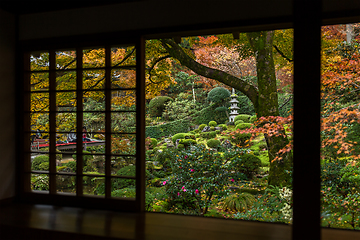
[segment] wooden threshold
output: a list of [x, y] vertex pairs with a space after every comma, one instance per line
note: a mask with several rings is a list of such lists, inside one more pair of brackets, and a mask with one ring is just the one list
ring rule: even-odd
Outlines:
[[[227, 219], [220, 219], [178, 215], [146, 212], [148, 213], [127, 213], [67, 207], [60, 207], [49, 205], [12, 204], [0, 207], [0, 239], [8, 240], [33, 239], [39, 240], [46, 239], [64, 239], [68, 240], [75, 239], [135, 239], [158, 240], [191, 240], [200, 239], [213, 240], [218, 239], [222, 240], [231, 239], [262, 240], [272, 239], [281, 240], [291, 240], [292, 225], [244, 221]], [[322, 229], [322, 240], [345, 239], [360, 239], [360, 232], [356, 231], [329, 229]]]

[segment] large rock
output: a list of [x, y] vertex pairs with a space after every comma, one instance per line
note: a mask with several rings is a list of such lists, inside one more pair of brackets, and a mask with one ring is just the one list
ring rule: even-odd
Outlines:
[[223, 147], [228, 148], [232, 148], [232, 145], [230, 141], [226, 139], [223, 143], [223, 145], [222, 143]]
[[209, 126], [205, 126], [202, 131], [203, 132], [209, 132], [210, 131], [210, 127]]

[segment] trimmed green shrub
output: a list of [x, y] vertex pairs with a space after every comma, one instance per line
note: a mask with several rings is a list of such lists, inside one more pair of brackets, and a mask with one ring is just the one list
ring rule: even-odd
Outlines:
[[199, 138], [200, 136], [200, 134], [198, 133], [194, 135], [196, 136], [194, 137]]
[[185, 145], [183, 144], [178, 144], [178, 149], [184, 149], [185, 147]]
[[150, 116], [155, 117], [161, 117], [163, 112], [165, 108], [165, 104], [168, 102], [173, 100], [172, 98], [165, 96], [157, 96], [150, 101], [149, 106], [149, 110]]
[[252, 127], [252, 124], [250, 123], [241, 123], [237, 125], [236, 124], [236, 129], [244, 130], [245, 129]]
[[220, 134], [220, 130], [215, 130], [216, 134]]
[[49, 169], [49, 162], [44, 162], [39, 165], [39, 170], [48, 171]]
[[165, 108], [162, 114], [164, 120], [178, 120], [183, 119], [197, 112], [198, 111], [200, 107], [195, 103], [191, 100], [186, 100], [178, 98], [177, 97], [174, 101], [170, 101], [165, 104]]
[[208, 124], [208, 126], [212, 127], [216, 127], [217, 126], [217, 122], [215, 121], [210, 121]]
[[182, 119], [184, 120], [179, 120], [159, 125], [153, 126], [147, 126], [145, 130], [146, 136], [147, 137], [149, 137], [159, 139], [163, 137], [168, 136], [175, 133], [187, 132], [191, 125], [191, 124], [190, 120], [186, 119]]
[[196, 129], [192, 131], [195, 133], [194, 134], [201, 132], [198, 130], [200, 129]]
[[150, 146], [151, 148], [155, 148], [156, 147], [158, 143], [157, 139], [153, 138], [151, 138], [150, 141]]
[[244, 154], [240, 156], [233, 159], [231, 163], [235, 170], [244, 173], [249, 179], [253, 173], [258, 171], [261, 166], [261, 160], [256, 156], [252, 154]]
[[254, 196], [252, 194], [245, 192], [241, 192], [243, 193], [237, 193], [229, 195], [222, 201], [222, 207], [225, 211], [229, 210], [231, 211], [242, 212], [247, 210], [250, 209], [256, 200]]
[[257, 121], [257, 117], [258, 116], [254, 115], [250, 117], [249, 122], [251, 123], [255, 123], [253, 122]]
[[184, 139], [186, 135], [186, 133], [178, 133], [176, 134], [172, 137], [173, 144], [174, 143], [175, 143], [177, 139]]
[[213, 89], [208, 93], [208, 101], [220, 104], [226, 102], [229, 98], [231, 94], [230, 93], [228, 90], [222, 87], [217, 87]]
[[211, 128], [210, 126], [210, 131], [214, 131], [215, 129], [216, 128], [212, 126]]
[[[95, 164], [93, 163], [94, 157], [95, 156], [91, 155], [91, 152], [87, 151], [83, 151], [83, 154], [90, 154], [88, 155], [83, 155], [83, 171], [86, 172], [95, 172], [96, 170]], [[75, 161], [77, 157], [76, 152], [76, 150], [72, 156]], [[75, 170], [73, 171], [76, 171], [76, 162], [75, 165]]]
[[243, 120], [237, 120], [237, 121], [233, 123], [236, 125], [237, 125], [241, 123], [245, 123], [244, 122]]
[[218, 106], [217, 104], [213, 104], [199, 111], [195, 114], [191, 116], [193, 119], [193, 124], [198, 124], [198, 125], [212, 121], [216, 121], [218, 123], [227, 121], [228, 117], [227, 118], [226, 112], [222, 112], [216, 111], [215, 110]]
[[216, 132], [214, 131], [210, 131], [212, 132], [204, 132], [200, 133], [200, 135], [201, 137], [209, 139], [217, 137], [216, 136]]
[[[43, 163], [47, 163], [45, 162], [49, 163], [49, 156], [47, 155], [40, 155], [36, 157], [35, 157], [32, 162], [32, 170], [43, 170], [45, 169], [40, 169], [44, 167], [44, 164], [41, 168], [40, 165]], [[46, 170], [48, 170], [47, 168]]]
[[225, 124], [221, 124], [217, 127], [221, 127], [223, 130], [227, 130], [227, 125]]
[[[114, 189], [118, 189], [122, 188], [133, 187], [135, 186], [135, 180], [133, 179], [116, 179], [115, 181], [114, 179], [113, 185]], [[121, 176], [134, 176], [136, 175], [135, 170], [136, 172], [136, 166], [134, 165], [129, 165], [127, 166], [126, 166], [117, 171], [116, 175]]]
[[192, 139], [181, 139], [179, 143], [179, 144], [183, 144], [185, 146], [189, 146], [190, 144], [193, 145], [197, 144], [196, 140]]
[[231, 138], [229, 139], [231, 142], [241, 146], [243, 146], [247, 145], [247, 144], [251, 137], [251, 133], [237, 133], [234, 135], [234, 139], [233, 137], [229, 137]]
[[241, 120], [245, 122], [245, 123], [249, 123], [249, 122], [251, 115], [244, 114], [240, 114], [236, 116], [234, 120], [234, 122], [239, 121], [237, 120]]
[[207, 146], [210, 148], [215, 148], [219, 147], [221, 143], [220, 140], [214, 139], [209, 139], [207, 142]]
[[201, 124], [200, 126], [199, 124], [198, 130], [201, 131], [205, 128], [204, 127], [208, 126], [205, 124]]

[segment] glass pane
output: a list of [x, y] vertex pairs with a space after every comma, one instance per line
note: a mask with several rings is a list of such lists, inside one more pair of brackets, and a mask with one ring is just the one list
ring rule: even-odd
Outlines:
[[111, 135], [111, 153], [114, 154], [128, 154], [135, 155], [136, 151], [136, 139], [135, 135], [129, 134], [115, 134]]
[[56, 52], [56, 68], [60, 70], [73, 69], [77, 68], [76, 67], [76, 51], [60, 51]]
[[84, 71], [83, 72], [83, 88], [84, 90], [103, 89], [105, 88], [105, 70], [86, 70]]
[[105, 111], [105, 92], [101, 91], [85, 91], [83, 94], [83, 111]]
[[111, 102], [111, 110], [114, 111], [135, 111], [136, 109], [136, 91], [134, 90], [120, 90], [118, 91], [112, 91], [111, 96], [112, 97]]
[[136, 158], [131, 156], [113, 156], [111, 159], [111, 175], [116, 176], [130, 176], [134, 177], [135, 175], [135, 170]]
[[116, 178], [112, 178], [111, 180], [112, 188], [111, 197], [122, 198], [134, 198], [135, 200], [136, 196], [135, 181], [134, 179]]
[[31, 73], [31, 79], [30, 81], [31, 91], [48, 91], [49, 89], [49, 73], [45, 72], [40, 72], [42, 73]]
[[96, 49], [91, 49], [83, 50], [83, 68], [94, 68], [105, 67], [105, 49], [103, 48], [100, 48]]
[[103, 196], [104, 198], [105, 192], [105, 177], [101, 176], [83, 176], [83, 191], [84, 195], [90, 195]]
[[66, 193], [76, 193], [76, 176], [60, 175], [56, 175], [56, 190], [57, 192]]
[[35, 155], [31, 157], [31, 170], [34, 171], [49, 171], [49, 155], [47, 154], [38, 154], [40, 155]]
[[111, 73], [112, 79], [111, 77], [112, 83], [112, 88], [114, 89], [131, 88], [135, 88], [136, 86], [136, 72], [135, 70], [131, 70], [115, 69], [116, 70], [112, 70], [112, 75]]
[[32, 71], [49, 70], [49, 53], [47, 52], [32, 52], [30, 55], [30, 70]]
[[95, 138], [95, 135], [98, 133], [105, 132], [105, 113], [96, 113], [98, 112], [92, 113], [84, 112], [83, 115], [83, 123], [85, 127], [86, 128], [82, 131], [85, 133], [86, 131], [87, 138]]
[[31, 190], [45, 191], [49, 191], [49, 178], [48, 174], [31, 174]]
[[111, 117], [112, 131], [114, 133], [135, 133], [136, 131], [136, 112], [119, 112], [115, 113], [111, 113]]
[[76, 71], [62, 71], [56, 73], [56, 90], [76, 90]]
[[134, 46], [131, 46], [127, 47], [122, 47], [112, 48], [111, 51], [111, 55], [112, 65], [113, 67], [122, 66], [135, 66], [136, 64], [136, 50]]
[[61, 113], [57, 113], [56, 116], [56, 131], [59, 132], [67, 132], [76, 131], [76, 113], [70, 112], [63, 112]]
[[[93, 162], [94, 170], [96, 173], [105, 174], [105, 155], [93, 155]], [[87, 147], [87, 149], [86, 150], [92, 153], [94, 152], [95, 153], [97, 151], [92, 149], [97, 147], [96, 146], [94, 147]]]
[[49, 152], [49, 133], [47, 132], [37, 132], [31, 134], [31, 143], [30, 150], [35, 153], [34, 154], [31, 159], [35, 158], [38, 154], [44, 154]]
[[60, 92], [56, 93], [56, 101], [57, 111], [76, 111], [77, 101], [76, 96], [76, 92]]
[[37, 138], [39, 139], [42, 138], [41, 132], [49, 132], [49, 114], [47, 113], [31, 113], [30, 116], [31, 131], [38, 133], [36, 137]]
[[31, 93], [30, 98], [30, 110], [33, 112], [45, 111], [49, 111], [49, 93]]
[[[61, 151], [62, 154], [58, 154], [57, 156], [57, 160], [60, 162], [57, 167], [57, 172], [70, 173], [76, 173], [76, 160], [74, 160], [74, 149], [62, 149], [57, 151]], [[58, 160], [59, 159], [61, 160]]]

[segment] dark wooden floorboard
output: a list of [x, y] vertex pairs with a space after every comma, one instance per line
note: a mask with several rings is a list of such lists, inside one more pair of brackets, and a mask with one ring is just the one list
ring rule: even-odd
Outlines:
[[[150, 213], [138, 214], [62, 207], [38, 205], [13, 204], [8, 206], [2, 206], [0, 209], [0, 240], [19, 240], [24, 239], [28, 240], [33, 239], [39, 240], [60, 239], [64, 240], [81, 239], [91, 240], [110, 239], [134, 239], [157, 240], [193, 240], [197, 239], [216, 240], [238, 239], [255, 240], [291, 240], [291, 225], [219, 219], [174, 215], [170, 214]], [[356, 231], [352, 231], [329, 229], [322, 229], [323, 240], [348, 239], [360, 239], [360, 232]]]

